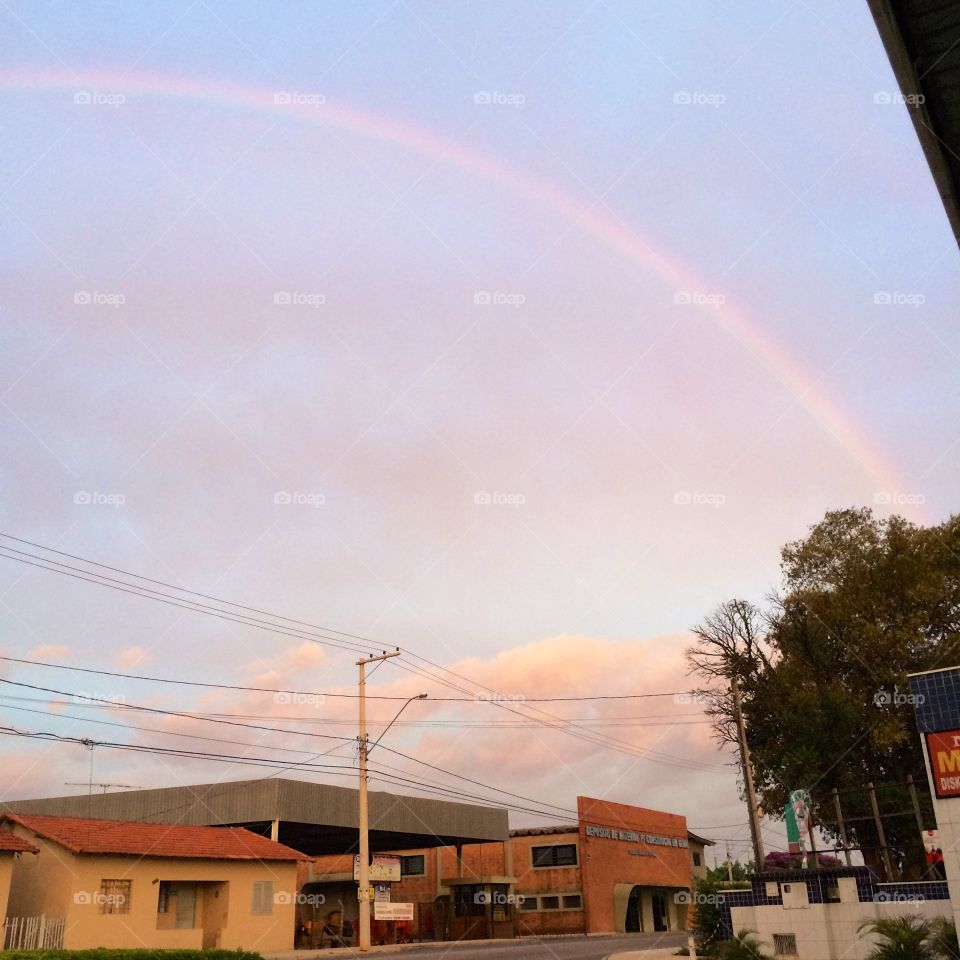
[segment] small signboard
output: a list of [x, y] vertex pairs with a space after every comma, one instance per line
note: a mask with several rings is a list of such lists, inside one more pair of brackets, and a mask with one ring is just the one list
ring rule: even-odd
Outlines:
[[374, 901], [381, 903], [389, 903], [391, 900], [391, 883], [377, 883], [374, 888]]
[[[370, 883], [391, 882], [401, 882], [401, 865], [400, 858], [394, 856], [374, 855], [370, 864], [368, 877]], [[359, 880], [360, 858], [357, 854], [354, 863], [354, 880]]]
[[960, 730], [925, 733], [926, 744], [936, 796], [941, 800], [960, 796]]
[[402, 921], [413, 921], [414, 917], [414, 905], [412, 902], [406, 903], [386, 903], [374, 901], [374, 920]]

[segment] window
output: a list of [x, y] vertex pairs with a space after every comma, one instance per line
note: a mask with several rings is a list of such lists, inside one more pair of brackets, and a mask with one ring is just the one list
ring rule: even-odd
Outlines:
[[409, 856], [400, 856], [401, 870], [401, 876], [421, 876], [425, 875], [425, 859], [424, 855], [413, 855]]
[[795, 934], [773, 934], [774, 948], [774, 952], [776, 956], [797, 956], [798, 952]]
[[572, 910], [578, 910], [582, 909], [582, 899], [581, 894], [578, 893], [574, 894], [566, 894], [562, 896], [562, 903], [563, 909]]
[[540, 897], [541, 910], [560, 910], [560, 900], [559, 896], [551, 895], [549, 896], [544, 896]]
[[576, 843], [547, 846], [531, 847], [532, 862], [533, 868], [563, 867], [568, 866], [576, 866], [578, 862]]
[[98, 899], [99, 913], [104, 915], [121, 914], [128, 914], [130, 910], [131, 881], [119, 879], [102, 879], [100, 887], [100, 891]]
[[251, 913], [256, 916], [271, 915], [273, 911], [274, 894], [272, 880], [256, 881], [253, 884], [252, 908]]
[[518, 904], [521, 911], [535, 911], [538, 909], [537, 898], [535, 895], [518, 895]]
[[696, 867], [700, 867], [702, 864], [702, 860], [700, 852], [693, 852], [692, 854], [693, 864]]

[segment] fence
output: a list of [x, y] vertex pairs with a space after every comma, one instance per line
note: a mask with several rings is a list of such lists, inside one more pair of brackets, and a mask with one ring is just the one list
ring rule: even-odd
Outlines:
[[6, 950], [62, 949], [64, 935], [65, 917], [49, 917], [42, 915], [34, 917], [15, 917], [6, 919], [3, 926], [2, 948]]

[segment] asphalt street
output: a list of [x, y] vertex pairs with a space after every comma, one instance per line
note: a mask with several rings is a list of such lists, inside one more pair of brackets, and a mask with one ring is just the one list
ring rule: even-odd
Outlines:
[[638, 934], [603, 936], [577, 936], [550, 938], [526, 938], [514, 940], [410, 945], [402, 947], [374, 947], [369, 954], [362, 954], [352, 947], [319, 951], [303, 951], [273, 956], [270, 960], [309, 960], [313, 957], [329, 957], [356, 958], [386, 953], [419, 958], [449, 958], [453, 960], [546, 960], [600, 960], [616, 953], [638, 951], [657, 951], [650, 957], [665, 957], [687, 942], [687, 933]]

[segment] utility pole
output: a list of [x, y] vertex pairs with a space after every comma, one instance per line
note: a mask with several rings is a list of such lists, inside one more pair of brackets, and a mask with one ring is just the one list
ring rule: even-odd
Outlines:
[[726, 840], [726, 854], [727, 878], [729, 882], [733, 882], [732, 854], [731, 853], [731, 844], [730, 840]]
[[390, 653], [384, 652], [380, 655], [358, 660], [359, 676], [359, 806], [358, 814], [359, 828], [359, 870], [358, 893], [359, 929], [358, 948], [363, 952], [369, 951], [371, 942], [370, 892], [369, 877], [369, 824], [367, 778], [368, 738], [366, 726], [365, 682], [365, 668], [367, 664], [399, 656], [400, 650]]
[[757, 803], [751, 762], [741, 704], [739, 688], [735, 678], [731, 678], [731, 691], [734, 709], [746, 797], [748, 805], [751, 836], [755, 861], [755, 868], [758, 872], [763, 870], [764, 856], [760, 819]]

